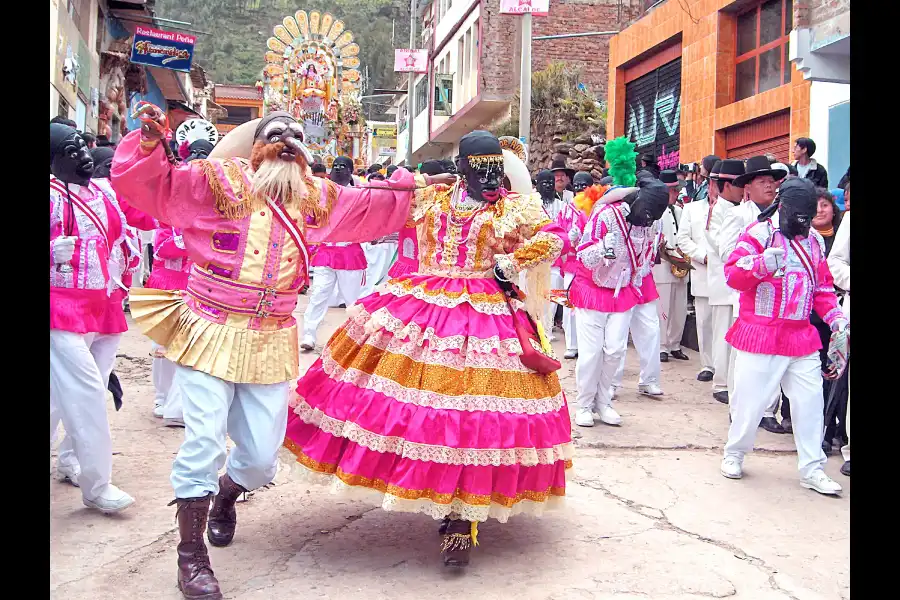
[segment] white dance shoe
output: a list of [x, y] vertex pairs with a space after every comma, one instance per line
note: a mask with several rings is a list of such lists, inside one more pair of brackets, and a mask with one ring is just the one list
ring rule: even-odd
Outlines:
[[576, 410], [575, 421], [576, 425], [583, 427], [594, 427], [594, 421], [593, 414], [591, 409], [579, 408]]
[[656, 384], [652, 383], [650, 384], [639, 384], [638, 389], [639, 393], [650, 396], [662, 396], [663, 392], [661, 388]]
[[726, 456], [721, 463], [720, 471], [724, 477], [732, 479], [740, 479], [742, 476], [742, 465], [740, 460], [733, 456]]
[[126, 509], [134, 503], [134, 498], [110, 483], [100, 495], [93, 499], [83, 498], [83, 504], [88, 507], [96, 509], [105, 514], [111, 514], [119, 512]]
[[822, 494], [829, 495], [835, 495], [842, 492], [842, 487], [828, 476], [822, 469], [817, 469], [809, 476], [801, 479], [801, 485], [805, 488], [812, 489]]
[[75, 487], [79, 487], [78, 478], [81, 474], [80, 465], [76, 463], [73, 465], [57, 465], [57, 477], [58, 481], [71, 484]]
[[622, 423], [622, 419], [615, 409], [608, 405], [601, 405], [597, 407], [596, 413], [601, 421], [607, 425], [618, 426]]

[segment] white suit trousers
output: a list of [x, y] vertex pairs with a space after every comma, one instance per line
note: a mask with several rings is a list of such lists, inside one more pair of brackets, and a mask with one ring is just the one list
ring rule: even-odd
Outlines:
[[802, 477], [807, 477], [824, 465], [827, 459], [821, 447], [824, 435], [824, 402], [822, 386], [821, 363], [818, 351], [802, 357], [790, 357], [749, 353], [735, 349], [735, 388], [730, 400], [732, 419], [724, 454], [743, 460], [744, 455], [752, 450], [757, 429], [768, 402], [782, 387], [790, 399], [793, 433], [798, 454], [798, 466]]
[[713, 322], [712, 313], [708, 297], [701, 297], [695, 296], [694, 301], [696, 324], [698, 339], [698, 344], [701, 361], [701, 370], [707, 370], [715, 373], [715, 367], [713, 359]]
[[[661, 372], [660, 351], [659, 353], [661, 328], [656, 301], [649, 303], [636, 305], [632, 310], [630, 330], [632, 340], [639, 357], [640, 370], [639, 385], [660, 383]], [[623, 353], [618, 365], [613, 382], [614, 388], [621, 388], [623, 379], [626, 359], [626, 353]]]
[[[548, 337], [552, 336], [553, 332], [554, 318], [559, 305], [553, 302], [546, 302], [543, 326]], [[551, 267], [550, 282], [551, 289], [564, 289], [564, 279], [559, 267]]]
[[[167, 358], [155, 357], [152, 364], [152, 378], [156, 392], [155, 397], [155, 404], [163, 408], [163, 419], [182, 419], [183, 410], [180, 391], [173, 384], [176, 364]], [[164, 347], [153, 342], [153, 352]]]
[[111, 481], [112, 457], [111, 436], [107, 412], [107, 384], [114, 365], [121, 334], [80, 334], [50, 329], [50, 359], [51, 437], [55, 432], [61, 419], [67, 434], [60, 451], [71, 464], [73, 456], [81, 466], [79, 482], [83, 496], [91, 501], [102, 493]]
[[[850, 377], [848, 372], [848, 397], [847, 404], [846, 427], [848, 443], [840, 449], [843, 457], [845, 461], [850, 461], [850, 391], [849, 393]], [[793, 405], [791, 408], [793, 409]]]
[[660, 296], [656, 302], [659, 320], [659, 352], [670, 352], [680, 350], [687, 316], [687, 281], [683, 280], [681, 282], [656, 284]]
[[336, 285], [340, 288], [345, 304], [349, 307], [356, 303], [360, 295], [364, 270], [336, 270], [326, 267], [317, 267], [313, 279], [309, 302], [304, 315], [303, 334], [314, 338], [317, 330], [325, 316]]
[[732, 304], [711, 306], [712, 324], [712, 360], [714, 369], [713, 392], [730, 391], [734, 388], [729, 380], [731, 362], [732, 348], [725, 339], [726, 334], [733, 321], [732, 315], [733, 311]]
[[359, 294], [360, 298], [370, 295], [374, 290], [375, 286], [386, 276], [398, 247], [397, 242], [391, 242], [387, 243], [375, 244], [364, 243], [361, 245], [364, 251], [368, 265], [366, 271], [365, 282]]
[[592, 310], [575, 308], [576, 325], [580, 342], [579, 355], [575, 371], [577, 390], [576, 402], [578, 407], [592, 409], [601, 405], [612, 405], [609, 393], [617, 367], [624, 356], [627, 345], [629, 324], [631, 320], [633, 309], [619, 313], [606, 313]]
[[[563, 326], [565, 334], [566, 350], [578, 350], [578, 344], [577, 329], [574, 308], [563, 307]], [[563, 289], [568, 289], [574, 278], [574, 273], [565, 273], [563, 280]]]
[[177, 498], [195, 498], [218, 493], [218, 473], [226, 461], [226, 433], [234, 441], [235, 447], [228, 457], [226, 471], [236, 483], [250, 491], [271, 482], [276, 472], [278, 451], [284, 440], [287, 422], [290, 382], [271, 384], [235, 384], [177, 364], [174, 385], [181, 389], [184, 408], [185, 437], [173, 464], [171, 482]]

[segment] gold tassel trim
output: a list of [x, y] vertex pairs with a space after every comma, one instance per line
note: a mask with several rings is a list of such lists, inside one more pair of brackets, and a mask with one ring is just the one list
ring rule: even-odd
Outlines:
[[216, 209], [225, 218], [231, 220], [240, 220], [249, 215], [256, 207], [258, 200], [256, 195], [247, 191], [240, 168], [234, 161], [228, 160], [222, 161], [223, 170], [232, 185], [233, 190], [235, 185], [239, 188], [235, 193], [238, 199], [237, 203], [232, 201], [229, 197], [213, 163], [208, 160], [197, 160], [198, 166], [207, 178], [216, 203]]
[[498, 165], [502, 165], [504, 160], [502, 153], [500, 154], [478, 155], [468, 156], [467, 161], [472, 168], [479, 169], [487, 166]]
[[452, 534], [445, 534], [443, 540], [441, 547], [441, 552], [450, 552], [460, 550], [464, 551], [470, 549], [472, 542], [472, 536], [469, 534], [454, 533]]
[[313, 177], [304, 176], [304, 182], [306, 183], [308, 190], [307, 196], [298, 200], [299, 209], [301, 214], [305, 217], [312, 217], [317, 226], [321, 226], [327, 223], [338, 195], [338, 186], [329, 180], [319, 179], [319, 185], [324, 185], [326, 194], [326, 203], [324, 207], [320, 204], [321, 191]]

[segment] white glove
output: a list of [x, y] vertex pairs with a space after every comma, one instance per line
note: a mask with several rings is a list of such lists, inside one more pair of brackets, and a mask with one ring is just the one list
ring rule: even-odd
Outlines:
[[829, 363], [826, 370], [823, 374], [825, 378], [831, 380], [839, 378], [843, 373], [847, 366], [849, 351], [849, 329], [844, 328], [834, 331], [831, 335], [827, 356]]
[[763, 253], [763, 257], [766, 268], [769, 273], [775, 273], [780, 268], [784, 266], [784, 249], [776, 247], [765, 248]]
[[53, 262], [57, 264], [61, 264], [70, 262], [74, 255], [76, 236], [61, 236], [54, 240], [53, 249]]
[[177, 236], [173, 236], [173, 241], [176, 247], [182, 250], [186, 249], [185, 248], [183, 240], [183, 236], [179, 235], [175, 235]]

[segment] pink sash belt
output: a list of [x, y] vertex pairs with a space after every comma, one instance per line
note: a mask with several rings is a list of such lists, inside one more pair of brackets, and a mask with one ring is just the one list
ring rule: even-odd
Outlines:
[[299, 289], [283, 290], [222, 278], [193, 265], [188, 282], [186, 292], [200, 302], [214, 308], [232, 313], [255, 316], [259, 318], [274, 317], [289, 317], [297, 306]]

